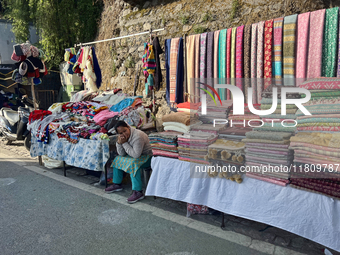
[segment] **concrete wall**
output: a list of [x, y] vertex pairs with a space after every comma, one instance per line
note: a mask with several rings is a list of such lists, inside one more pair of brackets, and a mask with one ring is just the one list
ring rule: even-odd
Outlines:
[[[13, 51], [13, 46], [15, 43], [15, 37], [12, 31], [12, 25], [10, 21], [6, 20], [0, 19], [0, 64], [11, 64], [15, 62], [11, 60], [11, 56]], [[39, 38], [38, 37], [36, 33], [36, 29], [32, 26], [30, 26], [30, 41], [32, 44], [37, 43]]]

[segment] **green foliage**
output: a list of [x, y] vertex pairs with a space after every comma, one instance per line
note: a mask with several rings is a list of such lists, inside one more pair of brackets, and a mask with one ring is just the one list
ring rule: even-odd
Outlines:
[[115, 76], [117, 72], [117, 68], [115, 62], [116, 61], [113, 61], [112, 68], [112, 76]]
[[40, 39], [39, 43], [46, 54], [48, 58], [48, 68], [57, 67], [63, 59], [64, 49], [72, 46], [76, 43], [91, 41], [94, 39], [97, 33], [97, 24], [101, 14], [103, 4], [101, 0], [79, 0], [75, 1], [71, 0], [6, 0], [6, 8], [7, 12], [6, 17], [13, 21], [13, 31], [16, 37], [16, 42], [21, 42], [29, 40], [29, 23], [32, 23], [37, 29]]
[[232, 5], [231, 13], [230, 15], [230, 19], [233, 20], [236, 16], [238, 12], [239, 6], [239, 1], [237, 0], [233, 0]]
[[125, 60], [124, 66], [127, 68], [133, 68], [135, 66], [135, 62], [134, 62], [133, 58], [129, 57], [129, 58]]
[[194, 33], [196, 34], [200, 34], [206, 32], [207, 29], [203, 27], [199, 26], [198, 26], [194, 28]]
[[208, 12], [206, 12], [205, 15], [204, 15], [202, 20], [203, 22], [212, 21], [213, 19], [210, 13]]
[[182, 24], [183, 25], [190, 23], [189, 22], [189, 16], [182, 14], [181, 13], [180, 17], [179, 17]]

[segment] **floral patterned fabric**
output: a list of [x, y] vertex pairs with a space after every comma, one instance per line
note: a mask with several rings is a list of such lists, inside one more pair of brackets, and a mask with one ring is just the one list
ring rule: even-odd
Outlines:
[[257, 32], [258, 30], [257, 37], [257, 84], [257, 102], [260, 102], [262, 97], [263, 85], [264, 67], [263, 69], [264, 55], [264, 51], [263, 53], [264, 47], [264, 27], [265, 23], [266, 22], [262, 21], [258, 23]]
[[41, 156], [45, 155], [53, 159], [65, 161], [66, 164], [85, 169], [96, 171], [103, 171], [106, 163], [110, 156], [109, 153], [109, 140], [94, 140], [84, 139], [80, 138], [77, 144], [73, 144], [64, 139], [59, 139], [55, 134], [50, 134], [49, 144], [40, 143], [36, 140], [32, 138], [30, 153], [32, 158], [33, 157]]
[[273, 30], [274, 50], [273, 76], [275, 77], [275, 84], [278, 85], [282, 85], [282, 47], [283, 33], [282, 35], [283, 29], [283, 22], [284, 18], [282, 17], [280, 18], [274, 19], [273, 26], [274, 26]]
[[243, 80], [242, 82], [243, 74], [243, 37], [244, 25], [242, 26], [237, 27], [236, 46], [236, 86], [242, 90], [243, 92]]
[[[206, 49], [207, 43], [207, 33], [202, 33], [200, 39], [200, 73], [199, 77], [201, 78], [201, 82], [204, 82], [204, 78], [206, 78], [206, 63], [207, 65], [206, 59], [207, 47]], [[200, 90], [200, 93], [201, 97], [204, 92], [203, 90]], [[203, 85], [199, 85], [203, 88], [205, 87]]]
[[298, 86], [303, 82], [306, 77], [307, 71], [307, 56], [308, 46], [309, 26], [310, 12], [309, 12], [298, 15], [298, 20], [297, 49], [296, 70], [296, 75], [297, 81], [296, 85]]
[[244, 65], [244, 76], [245, 80], [244, 89], [245, 99], [247, 103], [248, 101], [248, 87], [252, 86], [251, 85], [251, 79], [250, 81], [251, 73], [250, 63], [251, 59], [251, 32], [252, 25], [246, 25], [244, 28], [244, 57], [243, 61]]
[[264, 45], [265, 43], [264, 60], [264, 79], [265, 77], [264, 89], [271, 85], [272, 69], [272, 53], [273, 33], [273, 20], [269, 20], [265, 22], [265, 31], [264, 33], [265, 39]]
[[256, 104], [258, 103], [257, 98], [257, 91], [256, 87], [257, 85], [256, 81], [257, 73], [257, 24], [252, 24], [251, 43], [250, 69], [251, 75], [250, 73], [252, 92], [253, 92], [252, 95], [253, 103]]
[[326, 15], [324, 31], [323, 42], [322, 67], [322, 77], [334, 77], [336, 73], [336, 65], [337, 49], [338, 29], [339, 23], [338, 25], [339, 6], [334, 8], [328, 9], [326, 11]]

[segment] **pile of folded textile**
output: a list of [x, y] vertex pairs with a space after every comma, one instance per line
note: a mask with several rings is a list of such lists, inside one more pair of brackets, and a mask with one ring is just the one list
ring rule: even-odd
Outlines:
[[240, 170], [240, 166], [244, 165], [245, 155], [245, 144], [242, 142], [233, 141], [224, 139], [217, 139], [214, 143], [208, 146], [208, 155], [206, 156], [206, 160], [209, 161], [212, 166], [220, 166], [222, 171], [217, 172], [215, 167], [215, 171], [208, 170], [208, 174], [210, 177], [214, 177], [218, 175], [220, 178], [224, 178], [229, 179], [238, 183], [242, 183], [242, 176]]
[[213, 124], [199, 124], [201, 125], [196, 125], [191, 128], [191, 131], [196, 132], [205, 132], [210, 133], [215, 135], [219, 135], [219, 133], [227, 128], [227, 125], [225, 124], [217, 124], [216, 123], [215, 128]]
[[[249, 127], [248, 122], [248, 121], [252, 120], [249, 124], [253, 126], [260, 126], [261, 124], [261, 119], [259, 115], [256, 115], [251, 112], [247, 104], [244, 104], [244, 115], [239, 115], [233, 114], [233, 109], [230, 109], [228, 112], [228, 122], [230, 127]], [[255, 104], [254, 107], [255, 109], [260, 110], [260, 104]]]
[[207, 113], [206, 115], [202, 115], [202, 110], [200, 105], [199, 109], [198, 114], [201, 121], [206, 124], [212, 124], [214, 121], [214, 119], [227, 119], [227, 111], [231, 108], [232, 104], [232, 100], [222, 100], [222, 106], [220, 102], [217, 99], [216, 103], [213, 101], [207, 101]]
[[186, 103], [181, 103], [177, 104], [177, 112], [187, 112], [193, 114], [194, 114], [198, 113], [199, 105], [200, 107], [201, 103], [196, 103], [184, 102]]
[[173, 112], [171, 113], [163, 116], [162, 118], [164, 129], [164, 130], [171, 131], [175, 131], [179, 132], [186, 133], [190, 131], [193, 126], [202, 124], [202, 122], [198, 120], [197, 116], [189, 113], [181, 112]]
[[167, 131], [165, 132], [150, 133], [149, 137], [150, 143], [152, 147], [152, 151], [154, 156], [161, 156], [173, 158], [178, 158], [177, 137], [177, 136], [182, 134], [184, 133]]
[[319, 193], [336, 198], [340, 199], [340, 169], [339, 165], [340, 159], [340, 133], [334, 132], [335, 133], [317, 132], [299, 132], [293, 137], [291, 137], [290, 149], [294, 149], [294, 164], [297, 166], [291, 172], [291, 186], [295, 188], [304, 189], [311, 192]]
[[254, 131], [246, 133], [246, 139], [241, 140], [246, 144], [246, 161], [245, 165], [247, 169], [252, 169], [252, 171], [247, 171], [246, 175], [249, 177], [254, 178], [284, 186], [288, 184], [290, 175], [289, 170], [293, 160], [293, 152], [289, 148], [289, 140], [292, 135], [290, 132], [269, 132]]
[[179, 159], [185, 161], [203, 164], [210, 164], [206, 159], [206, 155], [208, 154], [208, 146], [213, 143], [217, 140], [217, 136], [209, 133], [203, 132], [192, 132], [181, 135], [178, 135], [178, 143]]
[[225, 129], [220, 131], [219, 134], [219, 138], [225, 139], [233, 141], [236, 141], [240, 142], [241, 140], [246, 138], [246, 133], [252, 131], [252, 128], [248, 127], [229, 127]]

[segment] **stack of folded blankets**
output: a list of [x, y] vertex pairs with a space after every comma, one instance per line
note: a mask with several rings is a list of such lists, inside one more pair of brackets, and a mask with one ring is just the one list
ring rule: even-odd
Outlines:
[[212, 124], [199, 124], [201, 125], [196, 125], [191, 128], [191, 131], [194, 132], [205, 132], [210, 133], [216, 135], [220, 135], [218, 134], [227, 128], [227, 125], [225, 124], [215, 124], [215, 126]]
[[[260, 116], [253, 114], [250, 110], [247, 104], [244, 104], [244, 115], [239, 115], [233, 114], [233, 110], [231, 107], [230, 110], [228, 112], [228, 118], [229, 126], [234, 127], [249, 127], [248, 123], [248, 121], [252, 120], [249, 124], [255, 126], [260, 126], [261, 124], [261, 120]], [[260, 104], [256, 104], [255, 103], [254, 108], [260, 110]]]
[[248, 127], [229, 127], [225, 129], [220, 131], [219, 134], [219, 138], [224, 139], [230, 140], [232, 141], [236, 141], [240, 142], [241, 140], [246, 138], [246, 133], [252, 131], [252, 128]]
[[295, 137], [291, 137], [290, 149], [294, 149], [294, 163], [296, 167], [291, 172], [291, 187], [302, 189], [312, 192], [318, 193], [339, 199], [340, 195], [340, 133], [336, 132], [332, 133], [320, 132], [298, 132]]
[[202, 164], [209, 164], [209, 160], [206, 160], [206, 156], [208, 153], [208, 146], [215, 142], [217, 139], [216, 135], [205, 132], [192, 132], [181, 135], [178, 135], [178, 143], [179, 159], [185, 161]]
[[196, 103], [184, 102], [186, 103], [181, 103], [177, 104], [177, 112], [187, 112], [193, 114], [197, 114], [200, 106], [202, 104], [200, 103]]
[[252, 131], [246, 133], [246, 139], [241, 140], [246, 144], [246, 161], [245, 166], [249, 169], [253, 169], [253, 171], [247, 171], [246, 175], [250, 177], [284, 186], [288, 184], [290, 175], [289, 170], [293, 160], [293, 151], [289, 150], [289, 140], [292, 135], [290, 132], [270, 132]]
[[210, 162], [210, 164], [214, 166], [218, 165], [218, 166], [222, 167], [222, 171], [219, 172], [215, 171], [211, 171], [210, 172], [208, 168], [208, 174], [210, 177], [214, 177], [218, 175], [220, 178], [224, 178], [241, 183], [242, 181], [242, 176], [240, 170], [240, 166], [244, 165], [245, 157], [245, 145], [243, 142], [233, 141], [225, 139], [217, 139], [216, 142], [208, 146], [208, 154], [205, 159]]
[[[213, 101], [207, 101], [207, 113], [206, 115], [202, 115], [202, 110], [200, 105], [199, 109], [198, 114], [201, 121], [206, 124], [212, 124], [214, 121], [214, 119], [227, 119], [227, 112], [232, 106], [232, 100], [221, 100], [221, 102], [217, 100], [216, 103]], [[222, 101], [222, 106], [221, 104]]]
[[149, 136], [150, 143], [152, 147], [153, 156], [161, 156], [173, 158], [178, 158], [177, 137], [178, 135], [182, 135], [184, 133], [176, 132], [167, 131], [163, 132], [151, 133]]
[[175, 131], [183, 133], [186, 133], [190, 131], [192, 127], [202, 124], [202, 122], [198, 120], [198, 119], [197, 115], [192, 114], [184, 112], [170, 112], [172, 113], [163, 116], [162, 118], [164, 130], [171, 131]]

